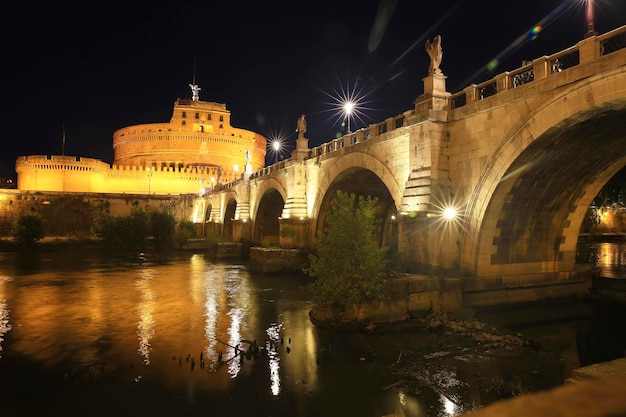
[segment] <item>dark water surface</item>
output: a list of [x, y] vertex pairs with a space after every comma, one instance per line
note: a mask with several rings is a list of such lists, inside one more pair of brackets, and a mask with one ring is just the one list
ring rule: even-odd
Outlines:
[[[310, 304], [301, 288], [307, 281], [303, 276], [263, 276], [250, 274], [243, 264], [214, 262], [199, 254], [108, 256], [98, 253], [59, 253], [14, 253], [0, 255], [0, 412], [2, 416], [117, 416], [148, 415], [309, 416], [382, 415], [387, 413], [377, 375], [371, 373], [357, 352], [344, 343], [341, 336], [317, 331], [308, 320]], [[262, 353], [249, 359], [235, 351], [234, 347], [249, 348], [240, 340], [256, 341]]]
[[[377, 417], [394, 413], [409, 416], [452, 416], [488, 402], [474, 387], [479, 376], [530, 375], [541, 381], [543, 372], [550, 372], [543, 380], [546, 387], [562, 382], [570, 368], [578, 366], [578, 347], [584, 345], [580, 333], [597, 331], [592, 306], [580, 306], [567, 325], [562, 322], [529, 324], [536, 310], [518, 313], [523, 319], [517, 320], [515, 311], [490, 316], [504, 326], [520, 326], [552, 347], [550, 355], [498, 359], [458, 354], [458, 346], [437, 343], [438, 336], [401, 333], [394, 335], [347, 334], [316, 329], [307, 318], [311, 304], [302, 288], [309, 278], [289, 275], [266, 276], [249, 273], [244, 262], [216, 262], [200, 254], [184, 253], [165, 255], [143, 254], [118, 255], [79, 251], [73, 252], [0, 254], [0, 416], [7, 416], [247, 416], [346, 416]], [[391, 368], [400, 354], [418, 347], [424, 364], [413, 376], [425, 383], [415, 392], [403, 392], [394, 374], [380, 370]], [[255, 340], [261, 354], [247, 357], [234, 348], [249, 349], [250, 343]], [[597, 341], [615, 331], [609, 326], [607, 335], [591, 334]]]

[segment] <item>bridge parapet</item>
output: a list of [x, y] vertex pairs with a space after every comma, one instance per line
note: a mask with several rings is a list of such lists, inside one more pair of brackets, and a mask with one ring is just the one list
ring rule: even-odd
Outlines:
[[463, 91], [452, 94], [450, 101], [450, 110], [463, 107], [470, 103], [483, 100], [508, 90], [520, 87], [533, 82], [539, 79], [554, 75], [572, 67], [591, 62], [616, 51], [626, 48], [626, 25], [600, 36], [593, 36], [580, 41], [577, 45], [551, 55], [538, 58], [530, 62], [524, 62], [520, 68], [502, 73], [489, 80], [466, 87]]

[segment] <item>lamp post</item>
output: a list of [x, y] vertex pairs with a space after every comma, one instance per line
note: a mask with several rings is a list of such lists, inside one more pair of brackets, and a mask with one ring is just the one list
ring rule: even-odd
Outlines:
[[587, 30], [586, 37], [588, 37], [596, 35], [595, 29], [594, 26], [594, 15], [593, 0], [586, 0], [586, 10]]
[[153, 173], [153, 171], [149, 167], [147, 168], [148, 174], [147, 173], [148, 179], [148, 195], [152, 194], [151, 193], [151, 180]]
[[281, 142], [278, 140], [274, 140], [272, 143], [273, 148], [275, 152], [275, 163], [278, 163], [278, 160], [281, 147]]
[[347, 134], [351, 133], [350, 120], [352, 112], [354, 108], [354, 103], [351, 101], [346, 101], [343, 106], [343, 109], [346, 116], [347, 122]]

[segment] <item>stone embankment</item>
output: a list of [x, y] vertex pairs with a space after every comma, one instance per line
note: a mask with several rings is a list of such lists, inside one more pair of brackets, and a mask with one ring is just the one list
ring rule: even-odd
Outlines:
[[437, 314], [432, 314], [420, 320], [427, 329], [434, 330], [444, 330], [451, 331], [462, 336], [473, 338], [484, 350], [499, 350], [512, 351], [522, 346], [534, 346], [533, 342], [527, 339], [520, 332], [515, 335], [504, 334], [500, 332], [494, 327], [490, 326], [475, 319], [461, 319], [451, 314], [442, 312]]
[[464, 417], [526, 417], [530, 416], [553, 417], [626, 417], [626, 373], [590, 379], [582, 382], [568, 384], [543, 392], [521, 396], [513, 399], [498, 402], [464, 415]]

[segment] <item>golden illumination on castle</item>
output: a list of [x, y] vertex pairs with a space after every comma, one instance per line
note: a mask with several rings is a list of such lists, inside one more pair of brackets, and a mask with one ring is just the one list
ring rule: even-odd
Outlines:
[[230, 123], [231, 115], [225, 104], [200, 101], [198, 92], [201, 88], [191, 83], [193, 98], [176, 100], [170, 122], [134, 125], [117, 130], [113, 135], [114, 163], [110, 165], [97, 159], [60, 155], [32, 155], [19, 157], [16, 162], [17, 186], [18, 190], [41, 191], [149, 194], [181, 194], [202, 193], [218, 184], [230, 182], [264, 167], [267, 140], [261, 135], [248, 130], [232, 127]]

